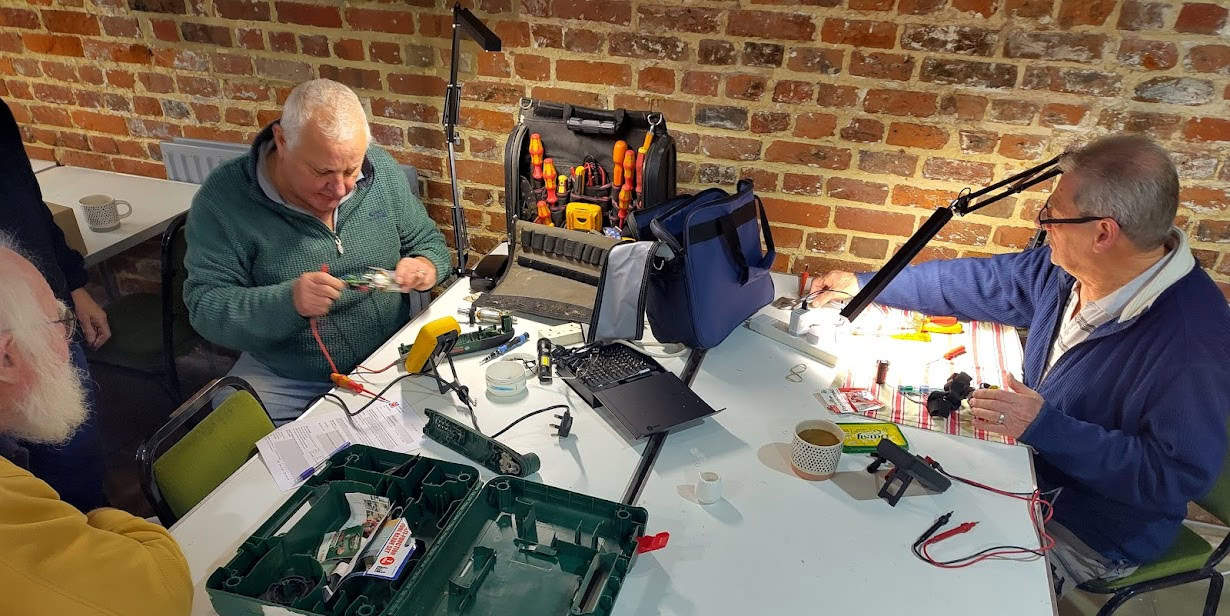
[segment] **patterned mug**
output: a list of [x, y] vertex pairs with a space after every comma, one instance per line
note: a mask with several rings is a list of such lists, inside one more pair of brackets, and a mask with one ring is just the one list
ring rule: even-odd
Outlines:
[[[104, 232], [116, 230], [120, 227], [121, 219], [128, 217], [132, 212], [132, 207], [127, 201], [117, 200], [107, 195], [97, 194], [86, 196], [80, 199], [79, 203], [83, 208], [89, 228], [96, 232]], [[120, 214], [120, 205], [128, 209]]]
[[826, 420], [809, 420], [798, 423], [795, 428], [791, 452], [791, 463], [796, 474], [805, 479], [813, 481], [829, 479], [835, 474], [845, 438], [845, 432], [834, 422]]

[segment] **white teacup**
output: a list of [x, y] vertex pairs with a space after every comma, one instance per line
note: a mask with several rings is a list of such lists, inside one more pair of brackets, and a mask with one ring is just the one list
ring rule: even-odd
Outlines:
[[791, 454], [791, 462], [796, 474], [811, 481], [828, 479], [835, 474], [846, 434], [836, 423], [826, 420], [809, 420], [798, 423], [795, 428]]
[[[112, 231], [120, 227], [121, 221], [132, 213], [131, 205], [127, 201], [117, 200], [107, 195], [99, 194], [84, 196], [79, 201], [85, 214], [88, 227], [92, 230], [98, 232]], [[120, 205], [127, 209], [120, 214]]]

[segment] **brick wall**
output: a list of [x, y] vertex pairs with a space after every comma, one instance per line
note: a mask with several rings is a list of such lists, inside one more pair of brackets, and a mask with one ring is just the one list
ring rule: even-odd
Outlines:
[[[774, 222], [781, 270], [870, 269], [883, 262], [931, 211], [965, 186], [976, 187], [1047, 158], [1069, 144], [1110, 131], [1141, 131], [1161, 141], [1176, 157], [1183, 183], [1178, 224], [1189, 233], [1197, 256], [1230, 297], [1230, 30], [1225, 3], [1112, 0], [801, 0], [704, 0], [682, 4], [629, 0], [469, 0], [468, 4], [504, 39], [504, 52], [490, 55], [468, 43], [463, 58], [463, 142], [458, 162], [475, 248], [484, 251], [499, 240], [502, 227], [502, 149], [522, 95], [596, 106], [662, 110], [678, 140], [683, 191], [753, 177]], [[277, 116], [280, 103], [294, 83], [320, 75], [354, 86], [371, 111], [374, 138], [423, 173], [429, 209], [447, 233], [449, 194], [440, 121], [451, 29], [445, 0], [358, 2], [331, 0], [0, 0], [0, 91], [24, 126], [29, 154], [65, 163], [161, 177], [158, 140], [179, 136], [244, 141]], [[982, 255], [1019, 249], [1032, 233], [1031, 221], [1045, 196], [1043, 187], [949, 224], [922, 258]]]

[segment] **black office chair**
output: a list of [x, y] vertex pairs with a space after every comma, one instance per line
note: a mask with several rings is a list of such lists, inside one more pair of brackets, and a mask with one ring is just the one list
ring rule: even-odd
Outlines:
[[187, 248], [185, 233], [186, 214], [182, 214], [171, 221], [162, 236], [160, 256], [161, 266], [161, 293], [139, 293], [122, 296], [105, 307], [112, 333], [111, 339], [99, 349], [87, 352], [90, 361], [137, 373], [161, 376], [160, 383], [176, 405], [184, 400], [175, 359], [190, 353], [202, 339], [190, 326], [182, 291], [186, 273], [183, 263]]

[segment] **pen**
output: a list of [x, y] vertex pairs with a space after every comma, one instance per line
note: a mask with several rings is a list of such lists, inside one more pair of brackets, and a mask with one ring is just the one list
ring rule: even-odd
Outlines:
[[317, 464], [309, 467], [301, 473], [297, 480], [301, 482], [304, 481], [313, 475], [318, 469], [322, 465], [335, 455], [351, 445], [350, 441], [345, 441]]
[[521, 345], [528, 341], [529, 333], [526, 332], [512, 339], [496, 348], [479, 363], [484, 364], [495, 359]]

